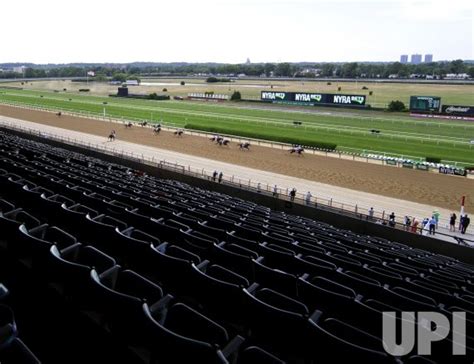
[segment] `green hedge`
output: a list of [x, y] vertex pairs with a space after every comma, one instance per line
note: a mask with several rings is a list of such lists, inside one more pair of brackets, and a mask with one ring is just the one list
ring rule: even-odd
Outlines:
[[260, 139], [291, 144], [295, 144], [302, 145], [306, 147], [311, 147], [320, 149], [331, 150], [336, 150], [337, 144], [318, 141], [308, 139], [304, 139], [285, 136], [269, 136], [263, 133], [247, 131], [243, 130], [236, 132], [235, 130], [223, 127], [211, 126], [205, 126], [194, 124], [186, 124], [184, 129], [203, 131], [219, 134], [236, 135], [243, 137], [247, 137], [256, 139]]
[[209, 76], [206, 80], [207, 83], [211, 83], [224, 82], [230, 82], [230, 79], [228, 78], [218, 78], [211, 76], [210, 78]]
[[170, 98], [170, 96], [168, 95], [159, 95], [155, 93], [152, 93], [148, 95], [148, 98], [154, 100], [169, 100]]
[[432, 157], [428, 156], [424, 159], [426, 159], [426, 162], [436, 163], [440, 163], [441, 161], [441, 159], [437, 157]]

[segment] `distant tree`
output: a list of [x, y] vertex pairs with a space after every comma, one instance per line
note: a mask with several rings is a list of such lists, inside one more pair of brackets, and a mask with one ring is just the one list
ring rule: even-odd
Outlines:
[[231, 100], [234, 101], [240, 101], [241, 99], [241, 93], [238, 91], [234, 91], [234, 92], [231, 96]]
[[288, 63], [280, 63], [276, 66], [275, 73], [277, 76], [290, 77], [292, 74], [292, 66]]
[[114, 73], [112, 79], [115, 81], [125, 82], [127, 79], [127, 74], [123, 73]]
[[405, 110], [405, 104], [402, 102], [398, 100], [392, 100], [389, 104], [388, 106], [388, 110], [394, 112], [401, 111]]
[[473, 66], [469, 67], [469, 68], [467, 72], [471, 78], [474, 78], [474, 66]]
[[343, 64], [342, 69], [342, 76], [348, 78], [354, 78], [358, 76], [358, 63], [356, 62], [350, 62], [352, 63], [347, 63]]
[[334, 69], [335, 71], [335, 67], [333, 64], [329, 63], [326, 63], [322, 65], [321, 71], [321, 75], [324, 77], [332, 77], [333, 75]]
[[108, 80], [107, 76], [104, 74], [96, 74], [94, 78], [95, 81], [104, 82]]
[[267, 77], [270, 77], [272, 72], [274, 71], [276, 67], [275, 66], [273, 63], [265, 63], [264, 68], [264, 72]]
[[464, 62], [460, 59], [456, 60], [455, 60], [450, 63], [450, 69], [451, 73], [459, 74], [464, 72], [465, 71], [465, 67]]

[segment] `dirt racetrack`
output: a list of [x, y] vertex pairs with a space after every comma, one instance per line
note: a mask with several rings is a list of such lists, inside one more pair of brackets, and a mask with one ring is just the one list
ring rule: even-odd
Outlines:
[[228, 147], [220, 147], [203, 137], [185, 135], [180, 138], [169, 132], [162, 131], [159, 135], [154, 135], [151, 129], [137, 126], [127, 129], [122, 125], [82, 118], [62, 115], [60, 118], [53, 113], [28, 110], [0, 105], [0, 114], [6, 116], [92, 134], [103, 136], [105, 140], [112, 129], [116, 130], [118, 139], [175, 151], [253, 168], [292, 176], [328, 184], [390, 197], [422, 203], [458, 211], [461, 196], [466, 195], [466, 211], [474, 210], [474, 180], [463, 177], [450, 176], [422, 171], [406, 169], [308, 154], [300, 157], [292, 155], [285, 151], [264, 147], [252, 146], [250, 151], [240, 151], [234, 142]]

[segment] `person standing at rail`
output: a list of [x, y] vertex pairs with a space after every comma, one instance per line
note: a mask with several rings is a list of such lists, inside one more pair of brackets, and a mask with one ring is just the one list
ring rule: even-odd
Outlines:
[[273, 188], [273, 197], [278, 197], [278, 189], [276, 183]]
[[464, 234], [465, 234], [468, 227], [470, 223], [470, 219], [466, 213], [464, 216], [464, 217], [462, 225], [462, 228], [461, 233]]
[[434, 214], [432, 217], [429, 221], [429, 234], [431, 235], [435, 235], [436, 225], [437, 227], [437, 221]]
[[450, 217], [450, 232], [455, 232], [455, 226], [457, 217], [455, 213], [453, 212]]
[[293, 188], [290, 192], [290, 201], [292, 201], [293, 202], [295, 198], [296, 194], [296, 188]]

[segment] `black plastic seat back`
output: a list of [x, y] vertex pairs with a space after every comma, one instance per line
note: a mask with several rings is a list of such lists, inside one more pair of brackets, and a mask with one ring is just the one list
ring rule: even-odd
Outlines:
[[335, 362], [340, 362], [345, 360], [350, 357], [357, 362], [372, 364], [385, 363], [397, 363], [396, 359], [388, 355], [384, 350], [382, 340], [363, 331], [344, 322], [337, 319], [329, 318], [321, 320], [315, 324], [319, 332], [320, 354], [324, 357], [330, 356]]
[[[163, 319], [160, 311], [155, 312], [147, 304], [143, 304], [143, 310], [147, 321], [146, 334], [151, 345], [156, 348], [155, 355], [161, 363], [169, 364], [178, 363], [189, 363], [193, 362], [215, 364], [229, 364], [224, 355], [215, 345], [208, 342], [196, 340], [179, 334], [169, 329], [162, 324]], [[179, 327], [179, 323], [177, 318], [173, 318], [172, 325]], [[185, 326], [194, 326], [187, 322]], [[189, 315], [194, 319], [197, 315]], [[201, 322], [205, 321], [207, 325], [207, 320], [198, 320]], [[178, 310], [175, 310], [175, 314], [179, 314]], [[200, 330], [196, 326], [193, 330]], [[157, 348], [156, 343], [161, 343]]]
[[255, 346], [251, 346], [242, 351], [243, 352], [239, 355], [239, 359], [237, 364], [284, 364], [284, 362], [280, 359], [266, 351], [260, 348]]
[[4, 213], [0, 211], [0, 227], [2, 235], [2, 238], [6, 240], [10, 244], [15, 244], [15, 237], [17, 237], [19, 233], [19, 226], [22, 225], [29, 229], [39, 226], [41, 223], [37, 218], [31, 215], [22, 209], [18, 208]]

